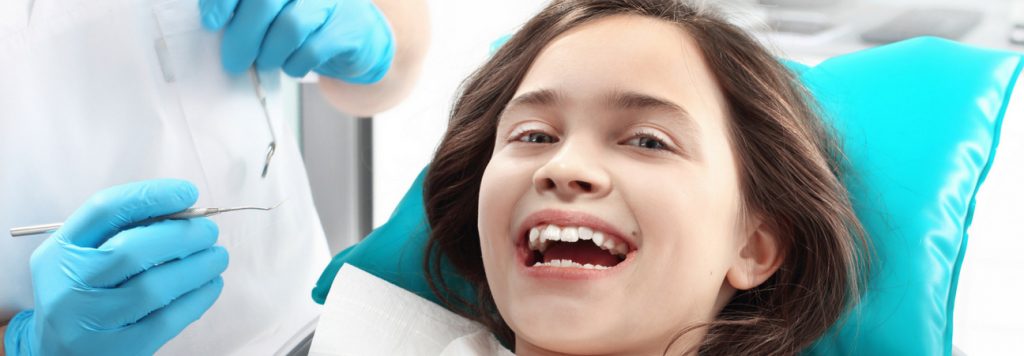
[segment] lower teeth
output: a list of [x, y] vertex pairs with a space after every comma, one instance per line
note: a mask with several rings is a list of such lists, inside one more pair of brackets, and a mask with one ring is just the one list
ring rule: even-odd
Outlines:
[[569, 260], [560, 260], [556, 259], [548, 262], [537, 262], [533, 265], [534, 267], [545, 266], [551, 267], [574, 268], [591, 269], [604, 270], [610, 268], [606, 266], [600, 265], [586, 264], [582, 264]]

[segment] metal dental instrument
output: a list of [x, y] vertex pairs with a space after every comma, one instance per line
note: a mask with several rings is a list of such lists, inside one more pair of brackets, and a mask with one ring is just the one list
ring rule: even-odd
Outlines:
[[[269, 211], [278, 207], [283, 203], [283, 201], [271, 207], [257, 207], [253, 206], [222, 208], [190, 208], [176, 213], [159, 216], [147, 219], [133, 225], [134, 226], [147, 225], [159, 221], [170, 219], [186, 219], [198, 217], [207, 217], [227, 212], [247, 210]], [[33, 235], [51, 233], [62, 227], [63, 223], [52, 223], [46, 224], [22, 227], [18, 227], [10, 229], [10, 233], [12, 237], [28, 236]]]
[[253, 86], [261, 105], [271, 136], [271, 141], [268, 146], [261, 174], [261, 178], [265, 178], [267, 174], [271, 159], [275, 152], [276, 148], [276, 134], [272, 123], [267, 104], [266, 94], [262, 87], [260, 79], [257, 70], [253, 67], [249, 71]]

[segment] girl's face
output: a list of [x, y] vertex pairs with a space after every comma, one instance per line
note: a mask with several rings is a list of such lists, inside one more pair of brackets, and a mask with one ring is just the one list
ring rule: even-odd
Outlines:
[[621, 14], [594, 21], [566, 32], [547, 45], [536, 59], [500, 119], [493, 155], [482, 178], [479, 205], [478, 227], [487, 280], [502, 317], [516, 333], [516, 350], [523, 354], [551, 351], [570, 353], [661, 352], [678, 331], [694, 323], [711, 320], [737, 289], [752, 288], [768, 277], [778, 265], [773, 240], [754, 216], [745, 221], [741, 210], [737, 163], [728, 139], [724, 99], [694, 40], [678, 27], [660, 20]]

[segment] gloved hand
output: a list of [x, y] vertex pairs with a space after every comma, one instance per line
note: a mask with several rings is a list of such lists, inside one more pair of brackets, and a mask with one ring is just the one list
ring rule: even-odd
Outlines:
[[199, 0], [203, 25], [212, 31], [225, 28], [222, 43], [222, 62], [228, 72], [240, 74], [255, 63], [259, 70], [282, 68], [285, 73], [294, 77], [303, 77], [310, 71], [352, 83], [367, 84], [379, 81], [390, 67], [394, 54], [394, 37], [388, 22], [371, 0], [318, 0], [314, 1], [268, 0]]
[[6, 355], [148, 355], [153, 353], [206, 311], [218, 297], [224, 284], [220, 276], [227, 266], [229, 258], [225, 249], [214, 245], [218, 235], [218, 227], [209, 219], [168, 220], [131, 228], [133, 224], [148, 218], [180, 211], [195, 203], [198, 193], [192, 184], [179, 180], [152, 180], [109, 188], [96, 194], [66, 220], [64, 225], [34, 251], [30, 261], [36, 309], [21, 312], [12, 319], [5, 337]]

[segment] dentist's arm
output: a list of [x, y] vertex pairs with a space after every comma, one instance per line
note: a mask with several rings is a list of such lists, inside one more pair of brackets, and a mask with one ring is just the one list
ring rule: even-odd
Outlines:
[[[5, 321], [3, 326], [0, 326], [0, 338], [1, 338], [5, 335], [6, 335], [7, 328], [6, 321]], [[6, 356], [5, 348], [4, 345], [4, 341], [3, 343], [1, 339], [0, 341], [0, 356]]]
[[322, 90], [334, 105], [343, 111], [359, 116], [368, 116], [395, 105], [409, 93], [419, 74], [429, 41], [428, 9], [424, 0], [328, 0], [306, 1], [268, 0], [199, 0], [203, 25], [212, 30], [223, 30], [222, 61], [228, 73], [241, 73], [254, 65], [261, 70], [280, 69], [290, 76], [301, 77], [312, 71], [320, 74]]

